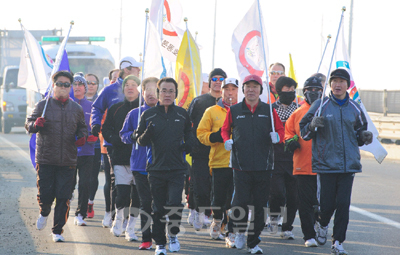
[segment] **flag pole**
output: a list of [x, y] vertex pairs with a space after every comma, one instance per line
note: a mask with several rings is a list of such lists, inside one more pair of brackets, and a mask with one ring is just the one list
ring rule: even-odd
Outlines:
[[317, 72], [318, 74], [325, 54], [327, 47], [328, 43], [329, 44], [331, 37], [330, 33], [327, 37], [328, 38], [323, 52], [320, 62]]
[[[317, 117], [318, 116], [319, 118], [321, 114], [321, 109], [324, 99], [323, 101], [326, 91], [326, 89], [329, 79], [328, 79], [330, 72], [333, 60], [333, 58], [335, 54], [337, 42], [339, 35], [339, 31], [340, 33], [341, 26], [344, 16], [344, 12], [346, 11], [346, 7], [344, 6], [343, 5], [342, 10], [341, 17], [337, 34], [333, 50], [328, 71], [327, 78], [324, 85], [323, 91]], [[315, 128], [315, 132], [317, 129], [318, 128]]]
[[200, 90], [199, 92], [197, 91], [196, 80], [194, 66], [192, 54], [190, 40], [189, 32], [187, 23], [188, 19], [186, 16], [184, 19], [184, 21], [186, 25], [186, 32], [188, 40], [189, 50], [191, 62], [192, 72], [193, 80], [195, 87], [195, 96], [197, 97], [198, 94], [200, 94]]
[[[272, 105], [270, 95], [269, 79], [268, 74], [268, 68], [266, 56], [264, 39], [263, 30], [263, 26], [261, 16], [261, 11], [260, 4], [259, 0], [257, 0], [258, 4], [259, 19], [261, 31], [260, 30], [261, 34], [262, 42], [264, 58], [265, 71], [266, 77], [266, 85], [268, 92], [268, 97], [270, 112], [272, 128], [272, 132], [275, 132], [274, 119], [273, 120]], [[262, 87], [262, 84], [261, 85]]]
[[36, 75], [35, 69], [30, 56], [31, 56], [28, 45], [27, 44], [25, 33], [25, 31], [24, 27], [21, 22], [21, 18], [18, 19], [18, 20], [20, 24], [21, 28], [21, 29], [24, 33], [24, 41], [25, 45], [30, 61], [34, 76], [38, 91], [40, 94], [40, 90]]
[[[44, 117], [47, 107], [50, 96], [53, 90], [52, 81], [53, 74], [57, 72], [64, 54], [66, 43], [64, 45], [64, 49], [63, 49], [60, 57], [59, 57], [57, 53], [56, 60], [56, 61], [53, 67], [53, 68], [49, 81], [49, 85], [47, 86], [51, 88], [50, 89], [47, 95], [46, 101], [41, 117]], [[64, 40], [68, 41], [69, 35], [71, 31], [73, 24], [74, 26], [74, 21], [71, 21], [70, 23], [70, 27], [66, 37]], [[60, 53], [60, 48], [59, 51]], [[59, 58], [57, 58], [58, 56]]]
[[[143, 58], [141, 74], [141, 81], [143, 81], [144, 75], [144, 68], [146, 52], [146, 40], [147, 30], [147, 26], [149, 15], [149, 9], [147, 8], [146, 7], [145, 14], [146, 12], [145, 27], [144, 43], [143, 50]], [[139, 95], [139, 101], [138, 118], [138, 124], [141, 116], [142, 92], [143, 93], [142, 89], [141, 91], [140, 89], [141, 93]], [[138, 149], [138, 145], [136, 142], [135, 148], [136, 150]]]
[[217, 5], [217, 0], [215, 0], [215, 5], [214, 20], [214, 27], [213, 42], [213, 48], [212, 63], [212, 71], [214, 68], [214, 62], [215, 50], [215, 46], [216, 30], [216, 21]]

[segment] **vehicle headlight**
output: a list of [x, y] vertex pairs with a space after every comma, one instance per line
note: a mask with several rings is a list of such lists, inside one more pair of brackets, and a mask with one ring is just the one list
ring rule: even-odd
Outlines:
[[3, 101], [3, 106], [2, 104], [3, 110], [3, 112], [13, 112], [15, 110], [14, 107], [13, 103], [11, 102], [9, 102]]

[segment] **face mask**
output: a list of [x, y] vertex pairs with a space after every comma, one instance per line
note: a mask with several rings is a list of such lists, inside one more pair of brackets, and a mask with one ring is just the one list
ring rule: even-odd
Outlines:
[[304, 93], [305, 99], [310, 105], [315, 101], [320, 98], [321, 98], [322, 94], [322, 92], [318, 91], [307, 91]]
[[279, 100], [282, 104], [289, 105], [292, 103], [295, 98], [295, 91], [291, 92], [281, 92], [277, 93], [279, 94]]

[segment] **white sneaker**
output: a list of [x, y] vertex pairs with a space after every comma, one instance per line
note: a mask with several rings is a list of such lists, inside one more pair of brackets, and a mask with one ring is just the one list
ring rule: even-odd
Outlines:
[[48, 216], [44, 217], [46, 216], [43, 216], [40, 214], [37, 220], [36, 225], [37, 229], [40, 230], [44, 229], [46, 227], [47, 223]]
[[165, 250], [165, 245], [156, 245], [156, 247], [155, 254], [158, 255], [166, 255], [167, 253], [166, 248]]
[[236, 248], [235, 243], [235, 239], [236, 235], [233, 233], [229, 233], [227, 237], [225, 237], [225, 239], [226, 247], [231, 248]]
[[211, 223], [208, 216], [204, 215], [203, 227], [208, 228], [211, 224]]
[[317, 241], [313, 238], [309, 239], [305, 241], [305, 246], [308, 247], [318, 247], [318, 245]]
[[104, 219], [103, 217], [102, 224], [103, 228], [110, 228], [112, 223], [112, 221], [111, 212], [105, 212]]
[[137, 218], [138, 217], [135, 217], [129, 216], [129, 218], [125, 231], [125, 239], [128, 241], [137, 241], [138, 239], [138, 238], [135, 233], [135, 228], [134, 228], [136, 224]]
[[169, 239], [169, 251], [174, 252], [178, 252], [180, 249], [180, 244], [178, 239], [177, 236], [168, 235]]
[[195, 219], [193, 225], [193, 226], [196, 231], [200, 231], [202, 229], [204, 221], [204, 215], [205, 217], [204, 213], [198, 213], [196, 210], [195, 215]]
[[63, 236], [59, 234], [56, 234], [52, 233], [52, 238], [54, 242], [64, 242], [65, 240]]
[[328, 230], [328, 226], [322, 227], [319, 222], [317, 222], [315, 223], [316, 241], [317, 241], [319, 245], [324, 245], [326, 243], [327, 239]]
[[335, 241], [335, 242], [331, 247], [331, 254], [338, 255], [347, 255], [348, 253], [348, 252], [344, 250], [342, 243], [339, 243], [339, 241]]
[[248, 248], [248, 252], [252, 254], [263, 254], [263, 250], [257, 245], [253, 248]]
[[244, 233], [236, 233], [235, 240], [235, 245], [238, 250], [239, 248], [239, 250], [244, 248], [246, 243], [246, 238]]
[[281, 238], [288, 240], [294, 240], [294, 233], [293, 235], [292, 231], [285, 231], [280, 234]]
[[81, 214], [77, 214], [79, 215], [75, 217], [74, 220], [74, 225], [81, 226], [85, 226], [87, 225], [85, 221], [84, 222], [83, 218]]
[[195, 219], [195, 211], [196, 210], [192, 209], [190, 211], [189, 209], [189, 214], [187, 219], [187, 223], [192, 226], [193, 226], [193, 223]]
[[115, 236], [118, 237], [122, 234], [123, 228], [123, 209], [118, 210], [117, 208], [115, 218], [111, 230], [110, 228], [110, 232]]
[[210, 235], [212, 239], [219, 239], [221, 227], [221, 221], [220, 221], [213, 219], [213, 220], [210, 227]]

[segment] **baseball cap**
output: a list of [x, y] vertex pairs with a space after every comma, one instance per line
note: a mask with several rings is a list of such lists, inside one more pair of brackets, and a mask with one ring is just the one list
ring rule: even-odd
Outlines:
[[246, 76], [243, 82], [243, 85], [251, 81], [255, 81], [256, 82], [260, 85], [262, 86], [262, 81], [261, 77], [260, 77], [256, 75], [252, 74], [247, 76]]
[[232, 84], [236, 86], [237, 87], [239, 87], [238, 83], [239, 85], [239, 83], [237, 79], [235, 78], [228, 78], [224, 80], [224, 83], [223, 87], [224, 87], [229, 84]]
[[128, 56], [121, 59], [120, 64], [120, 69], [123, 69], [129, 67], [142, 67], [143, 63], [142, 62], [138, 62], [132, 57]]

